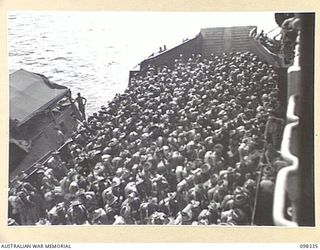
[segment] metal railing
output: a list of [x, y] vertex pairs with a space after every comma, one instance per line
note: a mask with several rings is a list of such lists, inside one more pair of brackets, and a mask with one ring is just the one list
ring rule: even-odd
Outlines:
[[283, 168], [278, 172], [276, 182], [274, 194], [273, 215], [274, 224], [278, 226], [289, 226], [294, 227], [298, 226], [297, 219], [297, 212], [300, 186], [299, 185], [298, 171], [299, 165], [298, 152], [292, 152], [292, 146], [298, 145], [298, 136], [295, 130], [299, 131], [299, 114], [298, 110], [300, 105], [299, 98], [301, 91], [302, 83], [300, 61], [300, 39], [301, 31], [298, 29], [298, 35], [296, 39], [296, 44], [294, 54], [295, 55], [292, 66], [288, 67], [288, 104], [286, 116], [286, 120], [287, 124], [284, 131], [281, 147], [281, 156], [288, 164], [288, 166]]

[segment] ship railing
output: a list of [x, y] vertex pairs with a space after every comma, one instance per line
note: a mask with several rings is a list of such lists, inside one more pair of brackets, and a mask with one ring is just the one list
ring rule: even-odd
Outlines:
[[292, 66], [288, 67], [288, 87], [287, 91], [288, 95], [287, 102], [288, 103], [286, 117], [286, 124], [281, 145], [281, 157], [287, 162], [288, 166], [283, 168], [278, 172], [275, 185], [273, 208], [273, 216], [274, 224], [278, 226], [289, 226], [293, 227], [298, 226], [297, 219], [297, 214], [300, 185], [298, 176], [299, 162], [298, 154], [299, 140], [298, 135], [300, 127], [299, 124], [299, 117], [300, 97], [302, 84], [301, 73], [302, 75], [300, 64], [300, 31], [299, 29], [296, 42], [295, 51], [295, 55]]
[[292, 152], [292, 146], [297, 144], [297, 130], [299, 122], [297, 121], [286, 125], [284, 132], [281, 148], [281, 154], [284, 160], [288, 162], [289, 166], [283, 168], [278, 172], [276, 182], [274, 194], [273, 217], [275, 225], [280, 226], [297, 226], [297, 203], [299, 195], [298, 180], [298, 170], [299, 162], [298, 158], [295, 153]]
[[[287, 164], [287, 166], [281, 169], [277, 174], [275, 183], [274, 196], [272, 211], [273, 224], [280, 226], [298, 226], [297, 221], [297, 212], [299, 192], [298, 170], [299, 166], [298, 149], [294, 146], [298, 146], [299, 120], [301, 84], [302, 86], [300, 60], [300, 31], [298, 31], [297, 42], [295, 49], [295, 56], [292, 64], [287, 71], [287, 92], [288, 96], [287, 100], [286, 123], [282, 138], [280, 152], [283, 159]], [[259, 203], [259, 199], [261, 175], [265, 166], [263, 164], [259, 166], [260, 168], [257, 180], [257, 186], [251, 221], [251, 225], [255, 224], [257, 209], [257, 204]]]

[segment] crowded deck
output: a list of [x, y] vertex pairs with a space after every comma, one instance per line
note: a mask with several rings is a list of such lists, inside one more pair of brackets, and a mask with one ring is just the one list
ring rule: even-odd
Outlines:
[[182, 55], [175, 60], [174, 68], [162, 67], [157, 69], [150, 66], [145, 74], [132, 78], [129, 86], [123, 94], [116, 95], [114, 99], [86, 120], [80, 121], [71, 139], [66, 142], [63, 151], [57, 151], [43, 163], [38, 163], [28, 178], [17, 180], [9, 192], [9, 217], [19, 225], [79, 225], [90, 224], [113, 225], [125, 224], [200, 225], [251, 225], [258, 182], [261, 194], [272, 194], [276, 174], [284, 164], [278, 151], [280, 147], [283, 124], [279, 99], [278, 76], [275, 69], [249, 52], [230, 52], [204, 59], [198, 54], [186, 59]]

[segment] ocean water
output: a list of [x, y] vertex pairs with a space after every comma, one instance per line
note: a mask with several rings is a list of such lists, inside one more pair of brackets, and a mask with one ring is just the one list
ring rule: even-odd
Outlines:
[[21, 68], [47, 76], [53, 82], [69, 87], [74, 97], [78, 91], [88, 99], [87, 108], [88, 114], [95, 112], [113, 98], [115, 94], [123, 92], [127, 86], [128, 82], [129, 70], [135, 68], [143, 60], [164, 45], [169, 49], [181, 43], [183, 39], [187, 38], [191, 39], [199, 33], [201, 28], [224, 26], [256, 25], [261, 29], [267, 31], [276, 27], [273, 17], [273, 13], [268, 12], [256, 13], [214, 13], [206, 12], [202, 13], [160, 12], [69, 12], [65, 11], [55, 12], [8, 12], [8, 63], [10, 73]]

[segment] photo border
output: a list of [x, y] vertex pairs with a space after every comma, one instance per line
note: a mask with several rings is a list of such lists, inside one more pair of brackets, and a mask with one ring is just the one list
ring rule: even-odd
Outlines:
[[[97, 243], [118, 242], [190, 242], [205, 243], [214, 242], [218, 243], [229, 242], [257, 243], [262, 242], [294, 242], [298, 243], [307, 242], [320, 242], [319, 216], [318, 197], [320, 187], [315, 184], [316, 227], [305, 228], [257, 227], [212, 227], [190, 226], [82, 226], [62, 226], [37, 227], [31, 226], [11, 227], [7, 226], [8, 156], [8, 122], [9, 112], [8, 103], [9, 83], [7, 31], [7, 11], [23, 10], [88, 11], [177, 11], [181, 12], [202, 11], [277, 11], [290, 12], [294, 11], [305, 12], [316, 12], [315, 35], [315, 83], [319, 74], [319, 63], [316, 59], [319, 58], [319, 39], [317, 39], [319, 23], [317, 16], [319, 5], [316, 1], [286, 0], [256, 1], [250, 0], [242, 1], [220, 0], [211, 1], [199, 0], [185, 0], [165, 1], [137, 0], [133, 1], [127, 0], [118, 1], [104, 0], [52, 0], [48, 1], [40, 0], [27, 1], [19, 0], [1, 0], [0, 5], [0, 108], [1, 113], [0, 122], [0, 138], [1, 142], [0, 159], [2, 170], [0, 176], [0, 182], [3, 186], [0, 190], [0, 212], [0, 242], [18, 242], [22, 243], [43, 242]], [[317, 151], [319, 144], [317, 131], [319, 110], [315, 104], [315, 165], [315, 169], [319, 162]], [[315, 183], [319, 183], [319, 171], [315, 170]], [[315, 84], [315, 101], [319, 96], [319, 91], [317, 85]]]

